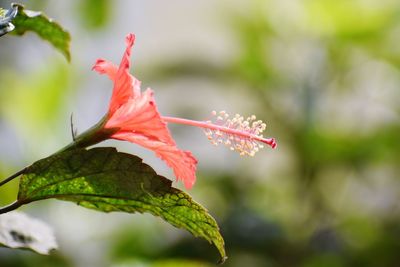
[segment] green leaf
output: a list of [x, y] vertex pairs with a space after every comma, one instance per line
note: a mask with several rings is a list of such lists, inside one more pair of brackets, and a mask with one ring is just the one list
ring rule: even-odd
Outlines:
[[49, 254], [50, 250], [57, 249], [57, 244], [52, 229], [48, 225], [41, 221], [29, 217], [23, 213], [15, 211], [0, 215], [0, 245], [12, 248], [23, 248], [32, 250], [40, 254]]
[[84, 207], [105, 212], [119, 211], [132, 213], [139, 212], [147, 212], [160, 217], [176, 227], [186, 229], [194, 235], [205, 239], [216, 246], [220, 253], [223, 262], [226, 257], [224, 247], [224, 241], [219, 231], [218, 225], [205, 208], [197, 203], [187, 194], [171, 186], [171, 181], [161, 176], [157, 175], [151, 167], [143, 163], [141, 159], [129, 154], [118, 152], [113, 148], [95, 148], [88, 150], [83, 149], [69, 150], [41, 160], [31, 165], [21, 177], [18, 197], [17, 201], [20, 205], [43, 199], [54, 198], [75, 202]]
[[40, 12], [25, 10], [23, 6], [18, 4], [13, 4], [12, 6], [13, 8], [18, 7], [18, 12], [14, 19], [12, 19], [12, 23], [15, 27], [13, 33], [18, 35], [22, 35], [28, 31], [32, 31], [39, 35], [43, 39], [49, 42], [65, 56], [68, 61], [70, 61], [70, 41], [71, 39], [70, 34], [57, 23]]

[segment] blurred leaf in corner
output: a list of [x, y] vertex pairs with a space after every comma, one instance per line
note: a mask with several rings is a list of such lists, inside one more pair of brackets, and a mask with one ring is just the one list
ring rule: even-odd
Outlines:
[[44, 40], [49, 42], [64, 55], [67, 60], [70, 61], [70, 42], [71, 38], [69, 33], [57, 23], [40, 12], [28, 10], [24, 9], [24, 6], [17, 4], [12, 4], [11, 9], [6, 12], [4, 10], [0, 11], [0, 36], [12, 31], [15, 35], [22, 35], [28, 31], [32, 31], [39, 35]]
[[0, 215], [0, 246], [3, 246], [11, 248], [20, 248], [29, 249], [40, 254], [49, 254], [50, 251], [58, 248], [53, 231], [46, 223], [29, 217], [23, 213], [14, 211]]
[[107, 25], [110, 20], [112, 8], [113, 6], [109, 0], [82, 0], [78, 2], [77, 10], [83, 25], [89, 29], [94, 30], [99, 29]]

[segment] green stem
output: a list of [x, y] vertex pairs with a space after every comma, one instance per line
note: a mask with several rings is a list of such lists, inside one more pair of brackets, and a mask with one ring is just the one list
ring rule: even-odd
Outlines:
[[23, 203], [22, 203], [17, 200], [17, 201], [14, 202], [4, 207], [1, 207], [0, 210], [0, 214], [6, 213], [16, 209], [20, 207]]
[[16, 178], [25, 172], [28, 167], [25, 167], [25, 168], [21, 170], [7, 178], [0, 182], [0, 187]]
[[109, 138], [110, 136], [114, 131], [108, 129], [104, 129], [104, 125], [106, 122], [106, 116], [101, 119], [98, 123], [81, 134], [75, 137], [74, 136], [74, 141], [60, 150], [53, 154], [58, 154], [71, 149], [78, 148], [83, 148], [96, 144]]
[[[14, 202], [6, 206], [2, 207], [0, 207], [0, 214], [6, 213], [8, 212], [16, 209], [22, 205], [22, 203], [17, 200], [17, 201]], [[0, 187], [18, 177], [24, 173], [25, 173], [28, 168], [29, 167], [26, 167], [21, 170], [7, 178], [0, 182]]]

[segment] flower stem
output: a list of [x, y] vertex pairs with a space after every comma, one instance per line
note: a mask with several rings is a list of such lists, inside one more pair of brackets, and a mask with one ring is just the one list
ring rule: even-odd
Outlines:
[[16, 178], [22, 174], [26, 171], [27, 167], [25, 167], [25, 168], [21, 170], [16, 173], [5, 179], [0, 182], [0, 187]]
[[227, 127], [226, 126], [218, 125], [202, 121], [196, 121], [187, 119], [172, 117], [162, 117], [163, 121], [171, 123], [183, 124], [191, 126], [199, 127], [205, 129], [216, 130], [229, 134], [236, 136], [240, 136], [245, 138], [249, 138], [269, 145], [273, 148], [277, 147], [276, 146], [276, 142], [274, 138], [263, 138], [259, 136], [240, 130]]
[[73, 135], [73, 142], [63, 148], [55, 153], [53, 155], [61, 153], [66, 151], [69, 150], [77, 148], [85, 148], [93, 145], [103, 141], [109, 138], [114, 132], [118, 131], [118, 129], [104, 129], [104, 125], [106, 121], [106, 116], [101, 119], [98, 123], [84, 132], [77, 136]]
[[18, 200], [6, 206], [0, 208], [0, 214], [6, 213], [16, 209], [20, 207], [20, 206], [24, 204], [23, 203], [18, 201]]
[[[8, 212], [16, 209], [22, 205], [22, 203], [17, 200], [17, 201], [14, 202], [4, 207], [0, 207], [0, 214], [6, 213]], [[5, 179], [0, 182], [0, 187], [18, 177], [24, 173], [25, 173], [28, 167], [26, 167], [16, 173]]]

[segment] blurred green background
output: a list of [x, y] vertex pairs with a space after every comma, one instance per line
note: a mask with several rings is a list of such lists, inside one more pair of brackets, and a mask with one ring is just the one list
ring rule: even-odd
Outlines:
[[[197, 183], [189, 193], [209, 210], [221, 226], [229, 258], [224, 266], [302, 266], [306, 267], [367, 266], [399, 266], [400, 262], [400, 116], [400, 6], [397, 0], [225, 0], [117, 1], [104, 0], [40, 1], [22, 1], [27, 9], [41, 10], [61, 23], [72, 35], [72, 61], [69, 65], [60, 54], [33, 34], [17, 37], [9, 35], [0, 38], [0, 175], [5, 177], [38, 159], [47, 156], [70, 142], [69, 116], [73, 113], [74, 124], [80, 132], [93, 125], [105, 113], [112, 86], [111, 82], [90, 70], [96, 59], [102, 57], [118, 63], [124, 49], [124, 36], [131, 31], [137, 35], [132, 72], [144, 85], [153, 88], [161, 114], [201, 120], [208, 118], [211, 110], [222, 110], [247, 116], [254, 114], [268, 124], [265, 136], [274, 136], [278, 142], [277, 150], [265, 149], [252, 158], [243, 158], [223, 147], [212, 147], [199, 130], [170, 125], [179, 147], [192, 151], [199, 161]], [[84, 209], [73, 204], [54, 200], [49, 200], [29, 205], [21, 210], [50, 223], [54, 228], [61, 248], [50, 256], [40, 256], [30, 252], [0, 248], [0, 266], [76, 266], [80, 267], [127, 266], [214, 266], [218, 258], [216, 250], [209, 244], [150, 215], [104, 214]], [[103, 144], [117, 146], [119, 150], [138, 155], [164, 176], [172, 178], [172, 172], [150, 152], [128, 143], [110, 141]], [[17, 181], [1, 188], [0, 203], [4, 205], [14, 200], [17, 192]], [[11, 1], [0, 1], [0, 7], [8, 8]]]

